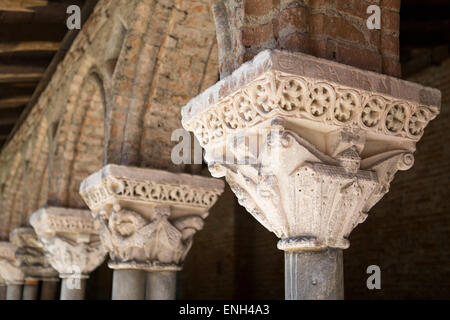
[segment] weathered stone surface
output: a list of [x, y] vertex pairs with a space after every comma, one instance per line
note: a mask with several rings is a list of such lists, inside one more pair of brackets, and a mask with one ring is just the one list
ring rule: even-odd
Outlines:
[[208, 215], [208, 210], [216, 201], [223, 190], [223, 182], [214, 179], [184, 174], [175, 174], [164, 171], [113, 165], [109, 165], [84, 180], [80, 188], [81, 195], [100, 223], [102, 227], [101, 235], [103, 243], [111, 258], [109, 265], [114, 269], [139, 269], [151, 271], [156, 271], [160, 270], [171, 271], [179, 270], [192, 244], [194, 234], [203, 228], [204, 220]]
[[196, 132], [200, 142], [204, 145], [215, 139], [219, 140], [232, 130], [251, 126], [276, 116], [287, 116], [291, 119], [296, 118], [330, 125], [320, 130], [329, 132], [338, 127], [351, 125], [378, 134], [405, 137], [417, 141], [423, 133], [423, 127], [439, 113], [441, 95], [438, 90], [421, 86], [417, 84], [387, 76], [370, 72], [303, 54], [268, 50], [261, 53], [251, 61], [245, 64], [229, 76], [220, 81], [189, 102], [182, 110], [183, 124], [186, 129]]
[[15, 254], [18, 247], [8, 242], [0, 242], [0, 277], [3, 278], [7, 285], [22, 285], [24, 282], [24, 275], [23, 271], [19, 267], [19, 262], [16, 258]]
[[44, 254], [44, 249], [35, 232], [32, 228], [17, 228], [10, 233], [10, 242], [18, 247], [15, 255], [21, 269], [24, 273], [26, 280], [54, 280], [58, 275], [47, 260]]
[[182, 109], [184, 129], [193, 131], [206, 151], [205, 158], [214, 177], [225, 177], [241, 203], [261, 224], [281, 238], [278, 247], [286, 251], [323, 249], [329, 247], [345, 249], [349, 244], [346, 239], [356, 225], [364, 221], [371, 207], [377, 203], [389, 189], [389, 185], [397, 171], [410, 169], [414, 162], [415, 143], [420, 139], [427, 124], [439, 113], [441, 92], [404, 81], [300, 54], [277, 51], [265, 51], [193, 100]]
[[48, 207], [40, 210], [33, 214], [30, 221], [44, 247], [46, 257], [54, 269], [58, 271], [61, 278], [73, 277], [76, 278], [85, 278], [104, 261], [106, 253], [100, 241], [98, 227], [88, 210], [71, 209], [55, 207]]

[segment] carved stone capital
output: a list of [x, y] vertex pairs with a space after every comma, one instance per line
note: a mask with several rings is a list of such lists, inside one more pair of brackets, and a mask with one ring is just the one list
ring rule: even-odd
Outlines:
[[388, 192], [390, 183], [398, 170], [406, 170], [413, 166], [415, 146], [427, 124], [440, 112], [440, 91], [416, 84], [298, 53], [275, 51], [263, 51], [249, 62], [189, 102], [182, 110], [183, 126], [194, 133], [206, 151], [205, 159], [213, 176], [218, 177], [224, 176], [242, 205], [262, 224], [280, 238], [278, 248], [289, 251], [322, 249], [326, 247], [347, 248], [349, 244], [347, 238], [355, 226], [365, 220], [370, 209]]
[[36, 212], [30, 217], [30, 222], [39, 237], [44, 249], [45, 254], [52, 267], [58, 271], [61, 278], [72, 277], [85, 278], [104, 261], [106, 252], [101, 243], [99, 235], [99, 229], [91, 215], [90, 210], [73, 209], [54, 207], [47, 207]]
[[57, 278], [58, 274], [52, 267], [45, 257], [44, 250], [42, 244], [39, 240], [33, 228], [26, 227], [24, 228], [18, 228], [13, 230], [10, 235], [10, 242], [15, 245], [17, 248], [15, 255], [19, 265], [24, 274], [26, 280], [53, 280]]
[[180, 270], [185, 257], [192, 245], [194, 233], [203, 228], [204, 220], [208, 215], [208, 211], [214, 204], [224, 189], [223, 181], [185, 174], [176, 174], [158, 170], [136, 168], [114, 165], [109, 165], [84, 180], [80, 188], [80, 193], [87, 204], [102, 226], [101, 236], [103, 244], [109, 253], [111, 260], [109, 264], [112, 269], [140, 269], [149, 271], [164, 270], [171, 271]]
[[16, 258], [16, 254], [17, 246], [9, 242], [0, 242], [0, 276], [6, 283], [11, 285], [20, 284], [24, 284], [24, 274], [19, 266], [20, 262]]

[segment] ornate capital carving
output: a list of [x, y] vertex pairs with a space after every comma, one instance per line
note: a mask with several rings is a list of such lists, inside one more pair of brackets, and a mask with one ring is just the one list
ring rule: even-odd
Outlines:
[[184, 174], [175, 174], [158, 170], [135, 168], [113, 165], [109, 165], [87, 178], [80, 187], [80, 193], [102, 226], [101, 239], [111, 258], [110, 267], [114, 269], [170, 270], [180, 270], [185, 257], [192, 245], [194, 234], [203, 228], [204, 220], [208, 215], [208, 211], [216, 201], [224, 188], [223, 182], [219, 180]]
[[40, 241], [39, 241], [35, 232], [32, 228], [28, 228], [18, 228], [13, 230], [10, 235], [10, 242], [18, 247], [15, 254], [19, 266], [24, 273], [25, 279], [45, 280], [49, 280], [57, 278], [58, 274], [51, 266], [45, 256], [43, 247]]
[[213, 176], [218, 177], [224, 176], [242, 205], [264, 226], [281, 238], [278, 247], [283, 250], [321, 249], [325, 247], [347, 248], [349, 244], [347, 238], [355, 226], [365, 220], [370, 209], [388, 192], [390, 183], [398, 170], [406, 170], [413, 166], [415, 146], [428, 122], [439, 113], [440, 92], [401, 80], [301, 54], [276, 51], [265, 51], [227, 77], [192, 100], [182, 110], [184, 128], [194, 133], [206, 151], [205, 159]]
[[0, 277], [3, 278], [6, 284], [24, 284], [24, 275], [23, 271], [19, 267], [20, 262], [16, 258], [16, 254], [17, 246], [8, 242], [0, 242]]
[[302, 54], [267, 50], [259, 54], [251, 61], [246, 63], [233, 73], [189, 102], [182, 110], [183, 125], [186, 129], [195, 133], [203, 147], [221, 143], [228, 136], [246, 128], [250, 128], [278, 116], [287, 117], [293, 121], [301, 122], [308, 126], [318, 126], [327, 131], [346, 126], [360, 129], [369, 134], [387, 137], [397, 137], [415, 141], [419, 140], [428, 122], [435, 118], [439, 112], [440, 104], [440, 92], [435, 89], [423, 87], [413, 83]]
[[60, 278], [71, 277], [76, 277], [85, 278], [104, 261], [106, 252], [101, 243], [99, 236], [99, 229], [91, 215], [90, 210], [71, 209], [55, 207], [47, 207], [36, 212], [30, 217], [30, 222], [42, 242], [46, 257], [54, 269], [58, 270]]

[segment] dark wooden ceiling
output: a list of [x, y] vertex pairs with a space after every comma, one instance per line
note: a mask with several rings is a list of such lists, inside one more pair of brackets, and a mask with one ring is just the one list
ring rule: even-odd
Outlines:
[[6, 141], [16, 125], [24, 115], [30, 103], [36, 99], [39, 93], [45, 86], [52, 74], [50, 66], [54, 59], [59, 60], [64, 56], [64, 51], [70, 44], [74, 37], [67, 37], [68, 31], [66, 24], [67, 15], [66, 10], [69, 5], [78, 5], [81, 9], [90, 0], [0, 0], [0, 147]]
[[[66, 25], [67, 14], [65, 9], [70, 5], [75, 4], [84, 7], [82, 17], [84, 21], [97, 1], [93, 0], [0, 0], [0, 148], [15, 130], [26, 115], [50, 78], [57, 64], [62, 58], [76, 35], [76, 31], [68, 31]], [[448, 57], [448, 46], [450, 42], [450, 0], [402, 0], [400, 40], [401, 44], [401, 59], [404, 77], [432, 64], [436, 64]]]

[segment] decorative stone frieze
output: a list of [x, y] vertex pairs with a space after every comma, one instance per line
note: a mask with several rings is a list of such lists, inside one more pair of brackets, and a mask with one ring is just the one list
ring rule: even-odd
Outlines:
[[11, 243], [7, 242], [0, 242], [0, 277], [9, 285], [20, 285], [24, 283], [24, 273], [19, 266], [20, 262], [16, 258], [17, 246]]
[[109, 253], [111, 260], [109, 264], [112, 269], [138, 269], [150, 271], [173, 271], [180, 270], [185, 257], [192, 245], [194, 234], [203, 228], [204, 220], [208, 215], [208, 211], [216, 201], [224, 188], [223, 182], [218, 180], [185, 174], [176, 174], [158, 170], [136, 168], [114, 165], [109, 165], [84, 180], [80, 188], [80, 193], [102, 227], [101, 236], [103, 244]]
[[26, 228], [18, 228], [13, 230], [10, 235], [10, 242], [18, 247], [17, 248], [15, 255], [20, 267], [24, 274], [26, 280], [43, 280], [47, 281], [54, 280], [58, 277], [58, 273], [51, 267], [44, 254], [44, 250], [42, 245], [33, 229], [25, 227]]
[[190, 101], [182, 110], [183, 126], [194, 133], [206, 151], [205, 158], [214, 177], [225, 177], [241, 204], [262, 224], [280, 238], [278, 247], [284, 251], [319, 250], [329, 247], [344, 249], [349, 246], [348, 237], [354, 227], [365, 220], [370, 209], [388, 192], [390, 183], [397, 171], [410, 169], [414, 162], [415, 145], [422, 135], [425, 127], [440, 111], [440, 91], [409, 82], [298, 53], [290, 53], [276, 50], [263, 52], [209, 89]]
[[61, 278], [73, 277], [80, 278], [85, 278], [105, 260], [106, 252], [101, 243], [99, 236], [99, 229], [91, 215], [90, 210], [73, 209], [54, 207], [47, 207], [36, 212], [31, 216], [30, 221], [44, 247], [46, 257], [54, 269], [58, 271]]

